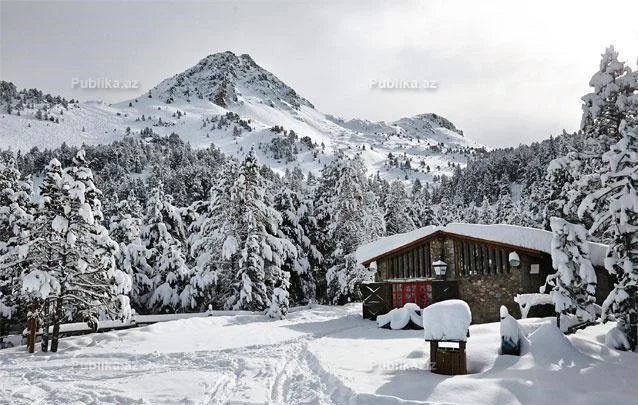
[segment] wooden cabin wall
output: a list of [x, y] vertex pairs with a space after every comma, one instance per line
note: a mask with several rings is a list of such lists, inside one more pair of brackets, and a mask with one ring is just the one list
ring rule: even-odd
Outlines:
[[394, 279], [417, 279], [432, 278], [434, 275], [431, 265], [432, 261], [430, 243], [425, 241], [424, 243], [406, 249], [393, 255], [388, 256], [381, 259], [377, 262], [377, 274], [379, 281]]

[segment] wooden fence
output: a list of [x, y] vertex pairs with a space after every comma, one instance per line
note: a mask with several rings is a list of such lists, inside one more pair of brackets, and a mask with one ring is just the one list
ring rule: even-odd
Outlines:
[[366, 319], [376, 320], [376, 316], [388, 313], [391, 309], [402, 307], [405, 303], [412, 302], [424, 307], [432, 303], [450, 299], [459, 298], [458, 281], [432, 280], [416, 282], [415, 281], [397, 282], [381, 282], [361, 284], [360, 289], [363, 300], [363, 318]]

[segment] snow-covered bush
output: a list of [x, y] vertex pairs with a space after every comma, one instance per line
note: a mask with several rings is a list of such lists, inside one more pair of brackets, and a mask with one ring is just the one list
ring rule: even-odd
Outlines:
[[403, 329], [423, 329], [421, 308], [417, 305], [413, 303], [407, 303], [401, 308], [395, 308], [386, 314], [377, 316], [376, 322], [378, 327], [381, 328], [396, 330]]

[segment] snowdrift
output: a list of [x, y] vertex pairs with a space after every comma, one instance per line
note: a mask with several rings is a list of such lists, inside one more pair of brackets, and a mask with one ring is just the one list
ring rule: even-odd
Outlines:
[[522, 354], [529, 354], [534, 358], [534, 362], [538, 365], [555, 367], [560, 366], [570, 367], [581, 366], [586, 366], [591, 363], [591, 359], [575, 348], [568, 338], [552, 323], [541, 326], [528, 337], [527, 345], [523, 345], [522, 350]]

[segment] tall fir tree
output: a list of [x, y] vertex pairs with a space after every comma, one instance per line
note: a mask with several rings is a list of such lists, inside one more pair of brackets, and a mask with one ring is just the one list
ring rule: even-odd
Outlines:
[[413, 210], [411, 201], [405, 189], [405, 186], [399, 181], [394, 181], [390, 186], [389, 193], [386, 199], [384, 217], [386, 225], [386, 234], [391, 235], [408, 232], [415, 229], [415, 225], [410, 214]]
[[141, 298], [145, 291], [149, 291], [152, 287], [153, 270], [148, 261], [151, 256], [151, 252], [145, 245], [141, 237], [141, 232], [143, 212], [143, 208], [134, 194], [130, 193], [126, 200], [119, 201], [116, 205], [115, 213], [110, 219], [109, 231], [111, 236], [119, 245], [119, 250], [116, 256], [117, 267], [127, 273], [132, 281], [132, 287], [129, 294], [132, 307], [138, 311], [145, 312], [144, 303]]
[[611, 245], [604, 265], [616, 280], [615, 286], [603, 304], [603, 319], [616, 319], [620, 328], [632, 349], [638, 344], [636, 337], [638, 332], [635, 328], [638, 323], [638, 196], [636, 192], [638, 185], [638, 126], [626, 126], [623, 121], [621, 128], [623, 137], [604, 154], [602, 159], [608, 165], [606, 172], [602, 173], [601, 178], [603, 188], [587, 196], [583, 203], [593, 207], [603, 206], [594, 202], [601, 199], [607, 200], [608, 210], [595, 212], [593, 230], [604, 228], [611, 231]]
[[190, 226], [188, 242], [190, 255], [193, 259], [194, 272], [191, 282], [197, 300], [200, 304], [200, 309], [210, 305], [216, 308], [221, 308], [225, 306], [231, 286], [233, 266], [231, 261], [237, 250], [235, 210], [229, 191], [234, 184], [237, 174], [237, 168], [234, 162], [230, 161], [225, 163], [217, 177], [218, 181], [209, 189], [209, 198], [205, 201], [196, 203], [194, 210], [198, 213], [197, 217]]
[[596, 318], [595, 301], [595, 295], [597, 284], [596, 274], [589, 258], [589, 249], [587, 239], [587, 230], [580, 224], [572, 224], [561, 218], [554, 217], [550, 220], [553, 236], [551, 247], [552, 259], [552, 264], [556, 272], [548, 276], [543, 291], [550, 294], [557, 314], [572, 314], [577, 316], [580, 320], [593, 322]]
[[289, 305], [289, 274], [281, 268], [288, 256], [296, 256], [297, 252], [292, 243], [278, 234], [278, 228], [281, 223], [281, 216], [274, 208], [268, 181], [261, 175], [259, 165], [252, 149], [239, 167], [238, 176], [231, 189], [231, 201], [234, 207], [233, 217], [235, 221], [235, 248], [233, 254], [233, 269], [231, 283], [231, 292], [226, 302], [226, 308], [263, 311], [270, 317], [279, 318], [286, 316]]
[[282, 222], [279, 228], [279, 236], [288, 240], [295, 246], [297, 253], [296, 257], [289, 255], [283, 265], [283, 269], [290, 274], [290, 291], [292, 302], [301, 305], [316, 301], [316, 289], [318, 268], [323, 261], [323, 257], [309, 236], [316, 230], [316, 222], [313, 215], [313, 201], [302, 188], [302, 184], [288, 182], [282, 185], [282, 190], [276, 195], [274, 200], [275, 208], [282, 215]]
[[[630, 320], [637, 311], [635, 302], [636, 282], [636, 258], [631, 255], [635, 253], [636, 224], [635, 194], [636, 178], [636, 148], [635, 137], [638, 83], [638, 76], [617, 59], [618, 53], [610, 46], [603, 55], [599, 71], [595, 73], [590, 82], [595, 91], [584, 96], [582, 130], [584, 141], [584, 153], [571, 152], [563, 157], [555, 159], [549, 165], [550, 177], [555, 172], [563, 175], [565, 182], [558, 193], [557, 206], [563, 205], [563, 212], [567, 218], [577, 217], [586, 227], [594, 238], [612, 242], [612, 248], [605, 263], [607, 270], [618, 279], [614, 289], [603, 305], [603, 319], [617, 319], [620, 328], [631, 344], [635, 344], [630, 337]], [[576, 266], [572, 266], [572, 280], [576, 277], [573, 271]]]
[[49, 319], [44, 325], [51, 324], [53, 328], [51, 351], [57, 352], [61, 322], [78, 319], [86, 321], [91, 327], [96, 328], [101, 318], [127, 319], [130, 315], [129, 292], [131, 283], [130, 278], [116, 267], [115, 257], [118, 247], [102, 224], [103, 218], [100, 199], [101, 191], [94, 185], [92, 172], [88, 167], [84, 151], [80, 150], [73, 159], [73, 164], [62, 171], [59, 162], [53, 160], [49, 165], [41, 191], [42, 203], [36, 217], [37, 228], [34, 233], [35, 238], [29, 242], [30, 267], [23, 278], [23, 290], [42, 299], [51, 305], [43, 306], [43, 314]]
[[25, 268], [27, 250], [19, 248], [27, 244], [31, 236], [31, 230], [33, 219], [32, 212], [34, 207], [31, 201], [32, 185], [30, 181], [22, 179], [20, 173], [17, 169], [12, 155], [7, 163], [0, 163], [0, 335], [7, 334], [6, 325], [10, 319], [17, 320], [23, 319], [26, 314], [25, 301], [21, 299], [20, 282], [20, 277]]
[[340, 153], [334, 161], [324, 168], [322, 180], [316, 194], [316, 203], [317, 217], [323, 237], [320, 241], [323, 255], [326, 261], [327, 272], [326, 276], [327, 298], [332, 303], [344, 303], [359, 297], [358, 285], [362, 282], [370, 280], [373, 274], [370, 270], [362, 268], [356, 260], [355, 253], [358, 246], [382, 236], [385, 230], [385, 222], [376, 196], [369, 190], [365, 175], [365, 166], [358, 155], [351, 159]]
[[593, 226], [595, 213], [608, 210], [608, 199], [602, 199], [583, 201], [602, 187], [601, 174], [607, 171], [607, 163], [602, 160], [603, 154], [622, 137], [621, 125], [635, 126], [638, 112], [638, 72], [634, 72], [623, 62], [618, 62], [618, 53], [610, 46], [602, 56], [599, 70], [595, 73], [589, 83], [594, 91], [583, 97], [583, 114], [581, 129], [585, 137], [585, 151], [579, 154], [570, 154], [569, 165], [573, 168], [572, 173], [574, 179], [569, 188], [564, 210], [565, 214], [576, 213], [580, 221], [590, 229], [590, 233], [597, 239], [607, 240], [604, 229]]
[[494, 224], [494, 217], [491, 205], [487, 196], [484, 196], [481, 206], [479, 209], [478, 220], [478, 224]]
[[172, 205], [170, 196], [166, 195], [161, 184], [151, 191], [151, 196], [147, 202], [146, 214], [141, 232], [141, 238], [144, 243], [145, 248], [149, 250], [149, 255], [147, 262], [151, 269], [148, 291], [138, 293], [145, 305], [146, 310], [152, 312], [167, 312], [171, 313], [181, 310], [192, 309], [195, 305], [191, 291], [190, 281], [192, 273], [187, 263], [182, 241], [185, 236], [184, 224], [176, 207]]

